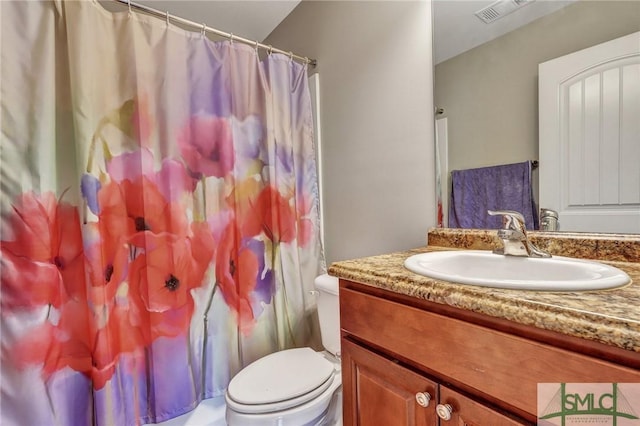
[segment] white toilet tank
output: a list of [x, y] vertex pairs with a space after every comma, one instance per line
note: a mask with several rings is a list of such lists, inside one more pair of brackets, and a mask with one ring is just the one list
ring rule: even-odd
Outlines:
[[315, 287], [318, 292], [317, 304], [322, 342], [325, 349], [335, 355], [340, 353], [340, 339], [339, 306], [338, 290], [339, 282], [338, 278], [325, 274], [316, 277], [314, 283]]

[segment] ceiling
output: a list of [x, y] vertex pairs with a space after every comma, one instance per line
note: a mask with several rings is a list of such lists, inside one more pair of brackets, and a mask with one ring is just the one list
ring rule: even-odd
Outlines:
[[[475, 12], [493, 3], [496, 0], [433, 0], [434, 22], [434, 61], [438, 63], [457, 55], [568, 5], [578, 0], [541, 0], [533, 1], [490, 24], [486, 24], [475, 16]], [[138, 0], [139, 3], [200, 23], [205, 23], [211, 27], [253, 40], [263, 41], [298, 4], [300, 0]]]
[[232, 0], [228, 1], [220, 0], [132, 0], [132, 1], [163, 11], [167, 11], [171, 14], [199, 23], [203, 23], [210, 27], [252, 40], [263, 41], [298, 4], [301, 0]]
[[436, 64], [516, 29], [546, 15], [569, 5], [578, 0], [541, 0], [533, 1], [500, 18], [489, 24], [485, 23], [475, 16], [475, 12], [493, 3], [495, 0], [433, 0], [434, 26], [434, 60]]

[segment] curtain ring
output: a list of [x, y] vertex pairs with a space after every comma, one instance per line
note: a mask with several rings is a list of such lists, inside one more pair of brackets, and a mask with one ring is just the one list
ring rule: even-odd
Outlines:
[[256, 39], [255, 44], [255, 49], [256, 53], [258, 52], [259, 48], [259, 43]]
[[268, 45], [268, 54], [271, 55], [273, 50], [273, 49], [272, 45]]
[[166, 11], [166, 23], [168, 27], [170, 24], [170, 15], [168, 11]]
[[229, 38], [231, 44], [233, 44], [234, 40], [234, 36], [233, 33], [230, 33]]
[[202, 24], [201, 35], [204, 37], [206, 33], [206, 24], [204, 23]]
[[290, 51], [288, 52], [289, 60], [292, 61], [293, 61], [293, 55], [292, 51]]
[[131, 0], [127, 0], [128, 8], [128, 13], [130, 17], [132, 13]]

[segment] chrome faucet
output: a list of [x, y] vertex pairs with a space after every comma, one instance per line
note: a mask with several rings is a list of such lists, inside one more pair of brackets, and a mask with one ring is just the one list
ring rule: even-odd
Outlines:
[[487, 213], [492, 216], [503, 215], [503, 228], [498, 230], [497, 235], [503, 242], [503, 248], [497, 249], [492, 252], [503, 255], [526, 257], [541, 257], [548, 258], [552, 255], [536, 247], [529, 241], [526, 233], [525, 220], [522, 214], [516, 211], [506, 210], [497, 210], [499, 211], [488, 210]]

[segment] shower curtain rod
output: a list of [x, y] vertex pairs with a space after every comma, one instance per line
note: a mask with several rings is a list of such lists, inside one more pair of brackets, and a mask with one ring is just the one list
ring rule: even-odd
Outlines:
[[134, 7], [156, 16], [164, 18], [169, 22], [170, 19], [192, 27], [199, 28], [203, 31], [212, 33], [230, 40], [239, 42], [267, 50], [270, 54], [273, 52], [285, 54], [291, 58], [298, 60], [313, 67], [317, 66], [317, 60], [295, 54], [290, 51], [285, 51], [281, 49], [242, 37], [213, 28], [206, 26], [206, 24], [201, 24], [175, 15], [171, 15], [168, 11], [162, 11], [145, 5], [128, 0], [113, 0], [126, 5], [130, 8]]

